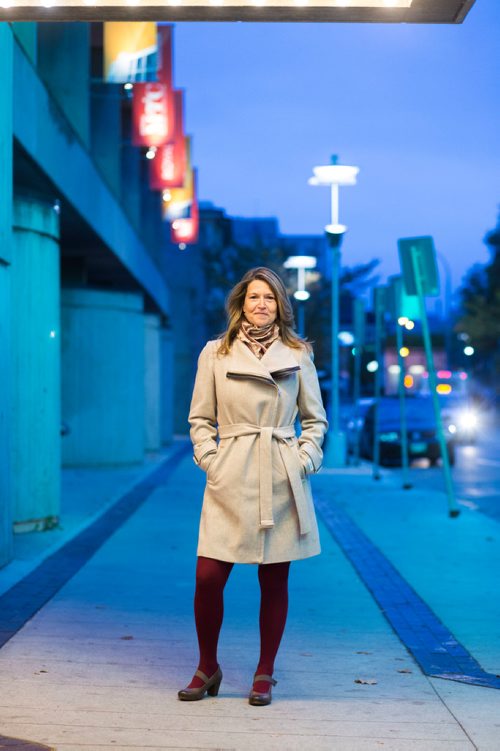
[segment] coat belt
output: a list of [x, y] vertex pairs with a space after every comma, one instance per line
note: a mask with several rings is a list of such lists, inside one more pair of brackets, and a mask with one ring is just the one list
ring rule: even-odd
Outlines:
[[279, 448], [291, 487], [297, 510], [299, 520], [300, 534], [308, 534], [311, 530], [311, 524], [308, 511], [308, 506], [297, 460], [290, 445], [285, 439], [295, 437], [295, 429], [294, 425], [279, 427], [265, 427], [243, 423], [239, 424], [219, 425], [218, 432], [221, 439], [251, 435], [259, 435], [259, 486], [260, 528], [270, 528], [274, 526], [272, 503], [272, 439], [279, 441]]

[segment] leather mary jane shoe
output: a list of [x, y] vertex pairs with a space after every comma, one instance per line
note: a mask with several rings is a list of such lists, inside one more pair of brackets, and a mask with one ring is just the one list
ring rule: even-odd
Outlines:
[[[272, 689], [270, 687], [268, 692], [259, 692], [252, 689], [249, 695], [249, 704], [256, 706], [262, 706], [269, 705], [272, 700]], [[278, 682], [269, 675], [262, 674], [254, 675], [253, 684], [261, 681], [270, 683], [274, 687]]]
[[202, 671], [198, 670], [196, 671], [195, 676], [200, 678], [204, 682], [203, 686], [196, 688], [192, 688], [186, 687], [178, 692], [178, 698], [182, 701], [195, 701], [200, 700], [207, 694], [214, 697], [218, 695], [220, 685], [223, 677], [219, 666], [217, 670], [209, 679]]

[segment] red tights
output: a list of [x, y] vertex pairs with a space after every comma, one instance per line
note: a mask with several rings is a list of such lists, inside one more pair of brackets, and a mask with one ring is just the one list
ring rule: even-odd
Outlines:
[[[217, 651], [218, 640], [223, 618], [223, 591], [234, 564], [200, 556], [197, 561], [195, 597], [194, 601], [195, 620], [200, 653], [199, 669], [210, 677], [218, 668]], [[260, 628], [260, 656], [256, 673], [272, 675], [276, 656], [285, 626], [288, 607], [288, 584], [289, 562], [258, 565], [258, 575], [261, 592], [261, 600], [259, 624]], [[254, 687], [256, 691], [267, 691], [269, 683], [258, 682]], [[189, 687], [200, 687], [204, 682], [195, 676]]]

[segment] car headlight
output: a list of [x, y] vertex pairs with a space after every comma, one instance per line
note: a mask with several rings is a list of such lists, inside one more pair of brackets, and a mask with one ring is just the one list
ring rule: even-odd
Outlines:
[[477, 427], [479, 422], [478, 417], [476, 413], [470, 410], [467, 410], [461, 413], [460, 413], [458, 421], [461, 428], [466, 429], [472, 429]]
[[391, 431], [389, 432], [380, 433], [379, 436], [379, 440], [382, 442], [397, 442], [399, 439], [399, 433], [395, 431]]

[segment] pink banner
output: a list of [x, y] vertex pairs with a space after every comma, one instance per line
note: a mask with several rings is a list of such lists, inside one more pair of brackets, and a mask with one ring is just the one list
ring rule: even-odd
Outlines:
[[174, 139], [176, 130], [175, 125], [174, 101], [173, 93], [168, 84], [159, 82], [150, 82], [146, 83], [136, 83], [133, 90], [132, 115], [132, 143], [136, 146], [160, 146]]
[[175, 116], [174, 138], [169, 142], [158, 148], [155, 157], [151, 162], [150, 171], [150, 185], [152, 189], [159, 190], [167, 188], [181, 188], [185, 183], [186, 173], [189, 168], [189, 146], [188, 139], [184, 134], [183, 101], [183, 90], [174, 90]]

